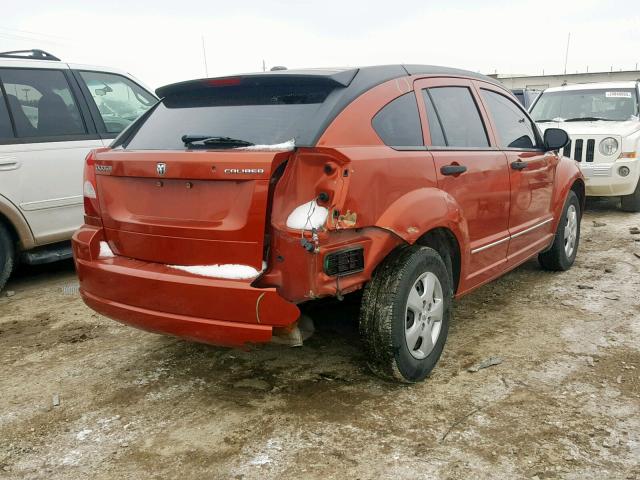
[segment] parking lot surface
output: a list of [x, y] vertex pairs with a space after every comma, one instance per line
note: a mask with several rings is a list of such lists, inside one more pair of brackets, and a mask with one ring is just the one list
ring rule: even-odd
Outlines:
[[[353, 303], [313, 310], [317, 332], [301, 349], [269, 345], [245, 351], [216, 348], [138, 331], [97, 315], [81, 303], [71, 262], [21, 270], [9, 284], [0, 301], [0, 477], [22, 479], [232, 478], [237, 479], [292, 478], [344, 479], [426, 478], [531, 479], [640, 478], [640, 237], [629, 230], [640, 225], [640, 215], [619, 212], [611, 201], [590, 201], [583, 221], [582, 240], [575, 267], [566, 273], [545, 273], [532, 261], [457, 302], [448, 341], [441, 362], [427, 381], [414, 385], [398, 385], [379, 380], [368, 372], [357, 334], [356, 312]], [[471, 373], [468, 368], [492, 357], [497, 364]]]

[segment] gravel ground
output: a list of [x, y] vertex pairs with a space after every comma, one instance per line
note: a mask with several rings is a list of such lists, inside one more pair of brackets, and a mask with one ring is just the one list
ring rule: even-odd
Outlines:
[[[457, 302], [447, 345], [439, 366], [425, 383], [409, 386], [387, 383], [369, 375], [359, 344], [353, 303], [313, 310], [318, 332], [300, 349], [269, 345], [248, 351], [215, 348], [134, 330], [95, 314], [81, 303], [71, 262], [19, 271], [0, 298], [0, 478], [58, 479], [219, 478], [252, 479], [278, 478], [361, 479], [411, 478], [476, 479], [640, 479], [640, 300], [640, 235], [631, 235], [630, 227], [640, 227], [640, 214], [620, 213], [610, 201], [591, 201], [583, 221], [582, 242], [575, 267], [566, 273], [547, 273], [532, 261]], [[493, 356], [502, 358], [502, 363], [471, 373], [466, 369]]]

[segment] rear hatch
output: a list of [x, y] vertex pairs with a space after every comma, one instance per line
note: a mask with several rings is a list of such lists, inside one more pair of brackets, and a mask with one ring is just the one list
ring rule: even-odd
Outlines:
[[192, 81], [158, 89], [159, 96], [164, 97], [156, 107], [115, 141], [112, 150], [96, 154], [96, 187], [106, 239], [116, 254], [147, 261], [175, 265], [242, 264], [261, 270], [263, 261], [271, 174], [292, 155], [297, 137], [309, 137], [308, 126], [321, 124], [323, 101], [335, 90], [344, 87], [344, 79], [334, 74], [298, 76], [290, 75], [261, 75]]
[[[112, 151], [98, 154], [95, 164], [112, 166], [110, 173], [99, 173], [96, 177], [101, 212], [106, 238], [116, 254], [138, 259], [174, 265], [238, 264], [251, 266], [260, 271], [263, 255], [265, 226], [270, 174], [274, 167], [286, 159], [290, 152], [180, 152], [133, 152]], [[159, 170], [166, 172], [160, 176]]]

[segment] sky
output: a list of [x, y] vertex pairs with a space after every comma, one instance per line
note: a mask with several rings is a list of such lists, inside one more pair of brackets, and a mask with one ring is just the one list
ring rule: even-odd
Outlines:
[[567, 65], [567, 72], [585, 71], [634, 70], [640, 63], [640, 11], [635, 0], [540, 0], [533, 2], [512, 0], [457, 1], [403, 0], [398, 1], [300, 0], [171, 1], [69, 0], [24, 0], [2, 10], [0, 18], [0, 51], [35, 48], [45, 49], [69, 63], [109, 66], [127, 71], [152, 88], [182, 80], [257, 71], [277, 65], [293, 68], [372, 65], [395, 63], [414, 63], [449, 66], [485, 73], [522, 74], [563, 73], [568, 33], [571, 35]]

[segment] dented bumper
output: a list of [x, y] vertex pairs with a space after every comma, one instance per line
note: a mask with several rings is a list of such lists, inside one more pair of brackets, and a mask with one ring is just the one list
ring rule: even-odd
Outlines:
[[238, 346], [248, 343], [269, 342], [274, 328], [291, 326], [298, 318], [300, 313], [296, 305], [282, 298], [274, 288], [254, 288], [249, 280], [231, 280], [207, 278], [180, 271], [161, 264], [117, 256], [110, 258], [99, 258], [99, 244], [103, 237], [102, 228], [85, 225], [75, 233], [72, 240], [75, 263], [80, 283], [80, 292], [85, 303], [95, 310], [117, 321], [149, 331], [177, 336], [200, 342], [219, 345]]

